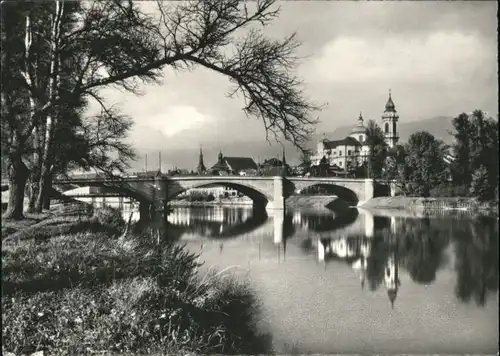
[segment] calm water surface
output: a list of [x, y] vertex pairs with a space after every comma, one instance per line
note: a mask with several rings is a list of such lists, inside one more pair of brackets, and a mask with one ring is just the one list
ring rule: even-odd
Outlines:
[[261, 326], [263, 332], [270, 333], [276, 353], [497, 353], [498, 345], [498, 223], [496, 218], [476, 217], [465, 215], [443, 215], [431, 217], [417, 217], [402, 213], [376, 213], [353, 209], [340, 214], [327, 210], [256, 213], [251, 208], [221, 207], [176, 208], [169, 218], [168, 230], [179, 243], [186, 243], [189, 250], [200, 254], [206, 268], [231, 269], [235, 275], [251, 284], [263, 303]]

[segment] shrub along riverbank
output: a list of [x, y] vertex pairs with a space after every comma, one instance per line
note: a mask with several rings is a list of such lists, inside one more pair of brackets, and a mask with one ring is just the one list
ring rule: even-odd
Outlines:
[[54, 215], [19, 231], [2, 233], [2, 315], [2, 353], [27, 354], [42, 350], [48, 354], [67, 355], [72, 354], [105, 353], [149, 354], [156, 353], [270, 353], [268, 338], [257, 335], [256, 325], [259, 309], [258, 301], [248, 286], [235, 281], [228, 275], [213, 272], [200, 277], [198, 257], [167, 241], [160, 243], [154, 234], [145, 232], [123, 234], [125, 223], [117, 213], [111, 210]]
[[412, 211], [417, 210], [449, 210], [458, 209], [472, 211], [481, 211], [494, 213], [498, 212], [498, 202], [480, 202], [476, 199], [470, 198], [451, 197], [433, 198], [397, 196], [395, 197], [378, 197], [370, 199], [362, 205], [363, 208], [372, 209], [399, 209]]

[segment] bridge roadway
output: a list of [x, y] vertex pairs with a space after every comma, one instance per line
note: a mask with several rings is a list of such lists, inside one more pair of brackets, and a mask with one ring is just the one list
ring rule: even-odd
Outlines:
[[374, 197], [375, 183], [372, 179], [360, 179], [329, 177], [284, 177], [276, 176], [272, 177], [250, 176], [159, 176], [141, 177], [130, 176], [109, 178], [105, 177], [73, 177], [54, 181], [54, 185], [69, 185], [82, 187], [87, 186], [94, 190], [88, 194], [95, 196], [107, 195], [113, 192], [125, 195], [139, 201], [142, 206], [141, 212], [151, 211], [151, 206], [162, 207], [170, 200], [185, 191], [194, 188], [208, 186], [226, 186], [239, 191], [252, 199], [255, 206], [270, 209], [284, 209], [285, 199], [294, 193], [312, 186], [328, 186], [333, 193], [354, 205], [359, 205]]

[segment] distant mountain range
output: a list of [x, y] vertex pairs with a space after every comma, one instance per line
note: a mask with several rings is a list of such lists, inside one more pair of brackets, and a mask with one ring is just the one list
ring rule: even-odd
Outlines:
[[[204, 164], [209, 167], [216, 163], [218, 153], [220, 149], [225, 156], [237, 156], [252, 157], [256, 162], [260, 160], [261, 162], [265, 159], [279, 156], [281, 159], [282, 151], [282, 146], [274, 142], [271, 145], [263, 139], [261, 141], [239, 142], [224, 145], [220, 147], [203, 146]], [[399, 126], [400, 138], [400, 142], [406, 142], [411, 134], [418, 131], [427, 131], [448, 144], [453, 143], [453, 136], [448, 132], [452, 130], [452, 117], [442, 116], [417, 121], [407, 122], [400, 122]], [[185, 149], [162, 151], [162, 170], [165, 171], [174, 167], [189, 169], [194, 169], [198, 166], [199, 148]], [[139, 160], [133, 163], [133, 169], [140, 171], [145, 170], [145, 155], [148, 154], [148, 170], [158, 168], [158, 151], [148, 150], [139, 150]], [[348, 136], [353, 126], [346, 126], [338, 128], [332, 132], [328, 132], [324, 134], [314, 134], [311, 138], [309, 148], [315, 150], [317, 142], [325, 136], [329, 139], [339, 139]], [[287, 142], [284, 145], [287, 163], [292, 164], [296, 164], [300, 163], [300, 153], [291, 143]]]

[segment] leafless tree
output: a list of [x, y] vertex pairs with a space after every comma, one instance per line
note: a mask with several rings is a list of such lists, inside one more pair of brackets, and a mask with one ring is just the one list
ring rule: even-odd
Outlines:
[[[16, 13], [18, 22], [9, 25], [16, 28], [11, 35], [24, 39], [23, 51], [8, 46], [13, 58], [22, 57], [22, 65], [15, 66], [14, 61], [10, 60], [29, 107], [16, 149], [9, 151], [10, 157], [23, 156], [26, 144], [35, 132], [42, 139], [43, 147], [40, 154], [40, 176], [36, 209], [41, 210], [47, 182], [53, 173], [57, 127], [65, 118], [58, 114], [61, 106], [71, 105], [87, 98], [96, 99], [105, 111], [109, 107], [100, 94], [102, 89], [111, 86], [138, 93], [142, 82], [161, 83], [163, 67], [169, 66], [177, 70], [205, 67], [228, 77], [234, 86], [229, 96], [242, 95], [245, 100], [244, 110], [247, 115], [257, 117], [263, 121], [267, 133], [271, 133], [278, 140], [281, 135], [302, 149], [317, 120], [310, 115], [321, 108], [304, 97], [301, 81], [293, 74], [298, 59], [294, 54], [299, 44], [294, 33], [282, 40], [270, 40], [259, 30], [278, 16], [280, 10], [274, 6], [274, 0], [259, 0], [251, 4], [235, 0], [201, 0], [190, 2], [157, 2], [155, 15], [148, 14], [131, 1], [94, 1], [86, 3], [77, 3], [56, 0], [38, 5], [38, 13], [20, 5], [6, 3], [1, 5], [3, 16]], [[8, 216], [19, 218], [23, 208], [11, 206]], [[22, 182], [16, 178], [18, 174], [13, 169], [10, 173], [12, 181]]]

